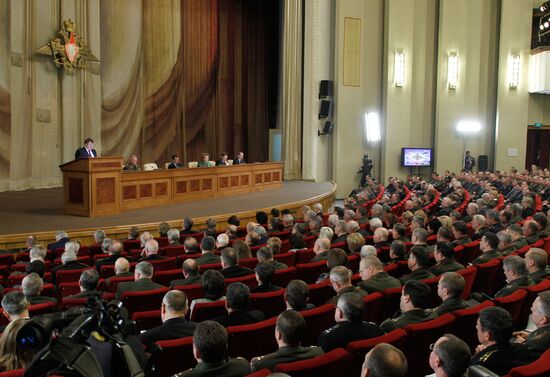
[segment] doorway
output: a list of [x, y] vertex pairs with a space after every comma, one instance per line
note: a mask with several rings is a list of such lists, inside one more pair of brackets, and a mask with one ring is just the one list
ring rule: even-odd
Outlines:
[[533, 165], [539, 166], [541, 169], [549, 168], [550, 133], [550, 129], [540, 128], [532, 128], [528, 128], [527, 141], [525, 169], [529, 169]]

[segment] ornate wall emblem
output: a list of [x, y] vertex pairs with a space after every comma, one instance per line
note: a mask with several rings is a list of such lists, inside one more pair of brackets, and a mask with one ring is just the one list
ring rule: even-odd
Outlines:
[[58, 33], [58, 37], [49, 41], [48, 43], [36, 51], [37, 54], [52, 56], [55, 65], [59, 68], [63, 68], [65, 73], [72, 74], [75, 69], [87, 69], [87, 61], [99, 61], [92, 53], [80, 36], [76, 31], [76, 24], [69, 19], [63, 22], [63, 28]]

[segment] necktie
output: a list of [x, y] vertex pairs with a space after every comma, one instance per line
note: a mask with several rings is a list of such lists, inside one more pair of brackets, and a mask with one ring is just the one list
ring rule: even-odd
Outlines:
[[90, 158], [91, 156], [93, 159], [93, 155], [91, 150], [88, 150], [88, 154]]

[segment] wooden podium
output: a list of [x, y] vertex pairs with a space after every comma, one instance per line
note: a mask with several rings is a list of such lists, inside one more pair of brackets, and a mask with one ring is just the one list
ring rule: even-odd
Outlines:
[[68, 214], [91, 217], [95, 216], [115, 214], [120, 213], [120, 189], [121, 185], [122, 157], [96, 157], [98, 158], [78, 159], [59, 166], [63, 174], [64, 200], [64, 204], [63, 213]]

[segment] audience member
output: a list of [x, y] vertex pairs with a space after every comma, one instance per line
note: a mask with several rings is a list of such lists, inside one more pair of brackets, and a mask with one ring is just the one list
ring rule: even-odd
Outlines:
[[129, 292], [144, 291], [153, 290], [161, 288], [165, 288], [161, 285], [153, 282], [152, 279], [154, 271], [153, 265], [148, 262], [139, 262], [135, 267], [134, 277], [135, 281], [133, 282], [122, 282], [118, 284], [117, 289], [116, 295], [117, 299], [121, 298], [124, 292]]
[[438, 276], [446, 272], [450, 272], [457, 271], [464, 269], [464, 266], [456, 261], [454, 257], [455, 253], [454, 248], [450, 242], [437, 242], [436, 246], [434, 249], [434, 256], [436, 264], [430, 267], [429, 271], [435, 275]]
[[220, 251], [229, 246], [229, 237], [228, 235], [224, 233], [220, 233], [216, 238], [216, 243], [215, 245], [217, 250]]
[[244, 241], [240, 240], [237, 240], [233, 242], [232, 246], [237, 253], [239, 258], [239, 260], [252, 258], [252, 254], [250, 250], [250, 248]]
[[407, 360], [402, 351], [392, 345], [385, 343], [379, 343], [366, 354], [364, 364], [363, 362], [361, 377], [406, 377], [407, 375], [408, 367]]
[[278, 237], [272, 237], [267, 240], [266, 245], [271, 251], [273, 255], [277, 255], [281, 252], [282, 242], [280, 238]]
[[123, 248], [123, 243], [117, 240], [116, 240], [114, 241], [113, 241], [109, 249], [109, 256], [106, 258], [100, 259], [95, 263], [95, 267], [100, 273], [102, 265], [111, 265], [115, 264], [116, 260], [122, 256]]
[[204, 293], [204, 297], [202, 298], [195, 299], [191, 302], [190, 309], [191, 315], [195, 305], [199, 303], [211, 302], [221, 300], [225, 300], [225, 283], [223, 275], [219, 271], [213, 270], [206, 270], [203, 274], [201, 278], [201, 286]]
[[471, 354], [469, 347], [465, 342], [456, 336], [451, 334], [445, 334], [436, 341], [431, 348], [433, 350], [430, 354], [429, 361], [430, 367], [435, 371], [435, 377], [462, 377], [464, 376], [470, 362]]
[[[115, 277], [127, 277], [135, 275], [130, 271], [130, 265], [127, 259], [123, 257], [121, 257], [116, 260], [114, 267]], [[110, 286], [111, 281], [111, 277], [110, 277], [105, 280], [106, 287], [109, 288]]]
[[312, 303], [308, 303], [309, 297], [309, 288], [307, 284], [302, 280], [294, 279], [296, 280], [291, 280], [287, 286], [284, 294], [284, 298], [286, 305], [287, 310], [293, 310], [300, 311], [312, 309], [315, 307]]
[[332, 287], [337, 294], [330, 299], [326, 301], [329, 303], [336, 304], [340, 296], [345, 293], [357, 293], [361, 297], [367, 296], [367, 292], [366, 292], [360, 288], [353, 286], [351, 280], [351, 271], [346, 267], [342, 266], [338, 266], [333, 268], [330, 272], [330, 280]]
[[258, 285], [256, 288], [252, 289], [252, 293], [263, 293], [268, 292], [277, 291], [284, 288], [272, 284], [272, 281], [275, 275], [275, 268], [271, 263], [267, 262], [261, 262], [257, 264], [255, 270], [255, 274]]
[[348, 233], [347, 232], [347, 225], [345, 221], [343, 220], [339, 220], [336, 224], [335, 229], [334, 227], [335, 239], [331, 242], [334, 244], [342, 242], [346, 242], [347, 240]]
[[529, 278], [533, 280], [537, 284], [541, 282], [550, 275], [550, 269], [548, 266], [548, 254], [543, 250], [539, 248], [531, 248], [525, 255], [524, 260], [528, 273]]
[[43, 289], [43, 281], [37, 273], [31, 273], [23, 278], [21, 286], [23, 292], [26, 298], [30, 305], [40, 304], [50, 302], [56, 303], [58, 301], [54, 298], [40, 295]]
[[443, 303], [433, 310], [438, 316], [458, 310], [464, 309], [468, 307], [468, 304], [463, 300], [461, 296], [464, 290], [465, 284], [464, 277], [455, 272], [446, 272], [442, 274], [438, 284], [437, 293]]
[[189, 258], [184, 261], [182, 267], [182, 272], [184, 277], [185, 278], [171, 281], [170, 286], [172, 289], [177, 286], [189, 285], [200, 284], [201, 282], [201, 276], [199, 272], [199, 266], [195, 259]]
[[522, 344], [522, 355], [524, 355], [526, 361], [534, 361], [542, 355], [546, 350], [550, 349], [550, 291], [540, 292], [531, 307], [531, 319], [536, 328], [535, 330], [530, 332], [524, 331], [515, 332], [514, 334], [516, 342]]
[[200, 232], [198, 231], [193, 229], [193, 227], [194, 223], [192, 219], [188, 217], [185, 217], [183, 221], [182, 227], [182, 231], [181, 229], [180, 233], [182, 236], [186, 236], [192, 234], [196, 234]]
[[294, 252], [300, 250], [306, 249], [305, 241], [304, 240], [302, 235], [295, 233], [289, 237], [290, 252]]
[[261, 311], [249, 309], [250, 303], [250, 288], [246, 285], [239, 282], [229, 284], [226, 291], [226, 302], [225, 306], [228, 314], [214, 319], [217, 322], [221, 324], [225, 327], [242, 325], [254, 323], [264, 320], [265, 316]]
[[83, 270], [79, 279], [80, 293], [66, 297], [69, 299], [73, 299], [95, 297], [100, 297], [103, 292], [97, 290], [99, 283], [99, 275], [97, 271], [93, 269]]
[[316, 256], [312, 258], [310, 262], [318, 262], [323, 261], [327, 259], [328, 252], [330, 249], [330, 240], [326, 238], [319, 238], [315, 241], [314, 245], [313, 250], [316, 255]]
[[201, 246], [202, 255], [195, 260], [199, 265], [204, 264], [211, 264], [220, 263], [221, 261], [220, 257], [214, 254], [215, 244], [215, 239], [210, 236], [205, 236], [201, 241], [200, 248]]
[[244, 267], [239, 266], [239, 260], [238, 255], [234, 249], [230, 247], [227, 247], [222, 250], [221, 255], [221, 260], [222, 270], [220, 271], [224, 278], [233, 278], [245, 276], [250, 275], [254, 273], [251, 269]]
[[507, 284], [497, 292], [495, 294], [495, 298], [507, 296], [519, 289], [534, 285], [534, 282], [530, 279], [524, 262], [522, 258], [518, 256], [510, 256], [503, 260], [503, 268]]
[[532, 244], [538, 241], [539, 239], [539, 224], [534, 220], [526, 220], [523, 224], [522, 228], [523, 232], [523, 234], [528, 244]]
[[361, 259], [366, 257], [369, 256], [377, 256], [378, 254], [377, 250], [376, 249], [373, 245], [365, 245], [361, 247], [360, 253], [360, 257]]
[[468, 227], [466, 223], [462, 221], [458, 221], [453, 224], [452, 229], [453, 234], [455, 238], [455, 241], [453, 241], [453, 247], [459, 246], [460, 245], [464, 245], [472, 242], [471, 238], [468, 235]]
[[408, 267], [411, 271], [410, 273], [399, 278], [402, 284], [412, 280], [420, 280], [427, 279], [435, 277], [428, 269], [430, 261], [429, 255], [427, 250], [422, 246], [413, 246], [409, 255], [407, 262]]
[[62, 230], [58, 230], [55, 235], [55, 242], [47, 245], [47, 249], [50, 250], [54, 251], [57, 249], [61, 249], [65, 248], [65, 244], [70, 241], [68, 234], [64, 231]]
[[528, 245], [527, 239], [524, 236], [522, 227], [518, 224], [512, 224], [508, 226], [507, 231], [511, 237], [512, 239], [512, 244], [511, 244], [515, 250], [518, 250]]
[[262, 247], [257, 251], [256, 256], [259, 263], [268, 263], [272, 265], [275, 270], [285, 269], [289, 267], [285, 264], [280, 262], [273, 259], [273, 254], [270, 248], [266, 247]]
[[306, 328], [306, 324], [302, 315], [295, 311], [291, 310], [287, 310], [278, 316], [275, 331], [275, 336], [279, 349], [275, 352], [264, 356], [256, 357], [251, 360], [251, 366], [253, 371], [257, 371], [268, 367], [273, 372], [278, 364], [310, 359], [323, 354], [323, 350], [319, 347], [313, 346], [304, 348], [301, 344], [305, 334]]
[[324, 281], [330, 277], [330, 272], [334, 267], [339, 266], [343, 266], [349, 269], [349, 261], [347, 255], [344, 250], [338, 248], [330, 249], [327, 255], [326, 263], [328, 268], [328, 272], [321, 273], [316, 282], [317, 283]]
[[390, 261], [387, 263], [392, 263], [400, 261], [405, 261], [408, 259], [407, 256], [407, 249], [406, 245], [403, 241], [399, 240], [396, 240], [391, 243], [389, 251], [389, 255]]
[[184, 240], [184, 248], [185, 254], [192, 254], [199, 253], [200, 249], [196, 238], [188, 236]]
[[139, 261], [154, 261], [158, 260], [165, 259], [167, 258], [159, 255], [158, 254], [159, 245], [157, 241], [153, 239], [149, 239], [146, 243], [141, 255], [142, 255], [142, 257]]
[[172, 228], [168, 230], [167, 235], [169, 245], [167, 246], [180, 246], [180, 233], [177, 229], [173, 228]]
[[24, 319], [28, 319], [29, 315], [28, 308], [30, 304], [27, 300], [24, 293], [20, 291], [11, 291], [6, 294], [2, 297], [1, 305], [3, 310], [2, 313], [10, 322], [20, 318]]
[[205, 237], [208, 236], [212, 237], [215, 239], [217, 235], [216, 226], [217, 228], [217, 223], [215, 219], [209, 218], [206, 222], [206, 227], [203, 231]]
[[401, 282], [384, 271], [384, 267], [381, 261], [375, 256], [368, 256], [360, 260], [359, 272], [362, 281], [357, 286], [368, 293], [380, 292], [386, 289], [401, 287]]
[[349, 234], [346, 240], [348, 249], [350, 254], [353, 253], [360, 252], [361, 248], [366, 245], [365, 244], [365, 238], [359, 233], [351, 233], [353, 234]]
[[502, 256], [500, 252], [497, 249], [499, 243], [499, 239], [494, 233], [490, 232], [486, 232], [481, 239], [479, 247], [482, 254], [473, 260], [472, 263], [474, 265], [488, 262], [494, 259]]

